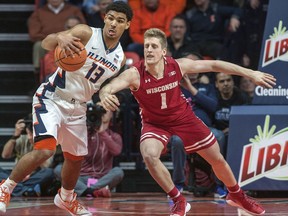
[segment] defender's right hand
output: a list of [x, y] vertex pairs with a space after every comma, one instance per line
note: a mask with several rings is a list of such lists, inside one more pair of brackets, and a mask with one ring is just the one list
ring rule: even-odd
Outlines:
[[101, 102], [105, 110], [110, 111], [108, 110], [113, 111], [119, 110], [118, 109], [118, 108], [120, 105], [118, 98], [117, 99], [116, 95], [108, 94], [106, 95], [105, 95], [101, 98]]

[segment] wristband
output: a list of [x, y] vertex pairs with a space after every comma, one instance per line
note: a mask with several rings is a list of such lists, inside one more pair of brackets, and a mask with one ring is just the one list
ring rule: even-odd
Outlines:
[[9, 139], [15, 140], [19, 138], [21, 136], [14, 136], [14, 135]]

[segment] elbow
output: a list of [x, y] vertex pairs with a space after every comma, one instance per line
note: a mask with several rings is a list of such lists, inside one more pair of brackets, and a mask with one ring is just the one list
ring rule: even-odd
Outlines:
[[41, 41], [41, 46], [42, 48], [47, 50], [48, 49], [47, 44], [45, 40], [45, 39]]

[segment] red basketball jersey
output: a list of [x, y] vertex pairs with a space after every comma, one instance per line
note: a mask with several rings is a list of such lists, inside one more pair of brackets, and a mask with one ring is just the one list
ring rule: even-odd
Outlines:
[[140, 75], [140, 85], [138, 90], [132, 92], [132, 93], [138, 102], [140, 107], [140, 114], [142, 118], [142, 126], [140, 142], [148, 138], [153, 138], [157, 139], [163, 143], [164, 147], [163, 153], [165, 152], [166, 146], [171, 135], [178, 135], [184, 143], [184, 147], [187, 153], [198, 151], [214, 144], [216, 140], [214, 136], [204, 123], [197, 117], [195, 115], [189, 103], [181, 92], [180, 83], [182, 76], [178, 63], [172, 57], [165, 57], [164, 77], [160, 79], [157, 79], [150, 74], [148, 72], [145, 68], [144, 61], [141, 61], [135, 65]]
[[160, 125], [176, 125], [188, 120], [187, 117], [191, 120], [191, 114], [192, 113], [191, 107], [186, 99], [182, 93], [180, 87], [180, 82], [182, 78], [182, 74], [180, 68], [178, 64], [174, 59], [170, 57], [163, 58], [165, 62], [164, 73], [164, 77], [160, 79], [157, 79], [150, 74], [145, 68], [145, 65], [143, 60], [136, 64], [135, 67], [137, 68], [140, 75], [140, 86], [138, 90], [132, 92], [132, 93], [138, 102], [140, 107], [140, 114], [144, 122]]

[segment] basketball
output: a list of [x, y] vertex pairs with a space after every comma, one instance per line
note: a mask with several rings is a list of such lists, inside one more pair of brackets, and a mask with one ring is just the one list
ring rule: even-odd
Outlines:
[[79, 43], [79, 44], [82, 50], [80, 54], [74, 53], [74, 57], [73, 59], [72, 55], [67, 55], [67, 57], [65, 57], [64, 52], [59, 46], [56, 47], [54, 53], [54, 59], [57, 66], [66, 71], [70, 71], [72, 72], [77, 70], [81, 68], [84, 64], [86, 60], [87, 54], [87, 52], [84, 45], [80, 42]]

